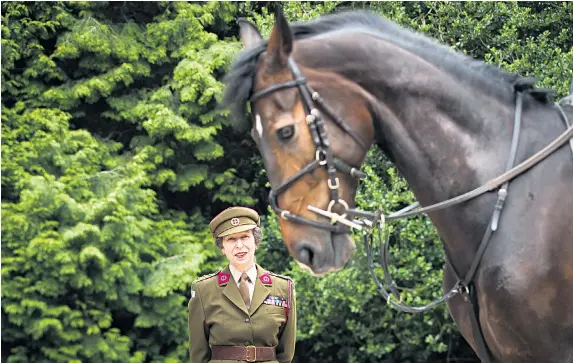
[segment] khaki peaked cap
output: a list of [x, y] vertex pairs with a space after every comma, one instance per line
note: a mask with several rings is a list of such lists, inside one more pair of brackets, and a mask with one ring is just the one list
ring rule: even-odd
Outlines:
[[226, 209], [213, 218], [210, 223], [210, 230], [214, 238], [223, 237], [232, 234], [249, 230], [260, 226], [260, 218], [258, 213], [252, 209], [245, 207], [232, 207]]

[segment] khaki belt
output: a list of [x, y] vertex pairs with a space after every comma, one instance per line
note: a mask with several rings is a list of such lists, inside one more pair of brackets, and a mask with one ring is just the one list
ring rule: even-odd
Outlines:
[[211, 360], [235, 360], [251, 362], [262, 362], [276, 360], [275, 347], [264, 347], [254, 346], [211, 346]]

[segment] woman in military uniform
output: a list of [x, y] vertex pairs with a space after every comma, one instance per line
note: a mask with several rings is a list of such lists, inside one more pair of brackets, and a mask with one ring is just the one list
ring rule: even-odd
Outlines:
[[253, 209], [242, 207], [235, 207], [224, 210], [210, 222], [210, 229], [218, 247], [229, 261], [229, 265], [221, 271], [199, 278], [193, 283], [189, 305], [189, 325], [190, 353], [192, 363], [266, 362], [277, 363], [291, 362], [294, 355], [296, 335], [296, 309], [293, 279], [267, 271], [255, 263], [255, 251], [259, 246], [262, 238], [259, 215]]

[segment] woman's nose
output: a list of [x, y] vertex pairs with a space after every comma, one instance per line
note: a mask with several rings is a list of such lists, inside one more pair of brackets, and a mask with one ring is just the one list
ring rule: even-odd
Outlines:
[[237, 243], [237, 247], [239, 248], [243, 247], [243, 243], [241, 239], [239, 239]]

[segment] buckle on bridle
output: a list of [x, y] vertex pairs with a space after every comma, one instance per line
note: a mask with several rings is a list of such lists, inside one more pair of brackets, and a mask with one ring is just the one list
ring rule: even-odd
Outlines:
[[456, 292], [460, 294], [466, 299], [469, 297], [470, 293], [469, 287], [468, 285], [464, 283], [465, 282], [461, 280], [459, 281], [458, 281], [454, 289]]
[[[315, 154], [315, 158], [319, 165], [325, 165], [327, 164], [326, 153], [323, 149], [317, 149]], [[321, 155], [323, 156], [321, 159]]]
[[[245, 360], [248, 362], [256, 362], [256, 346], [252, 345], [248, 345], [250, 346], [246, 346], [245, 356]], [[253, 352], [253, 360], [249, 359], [249, 348], [252, 348]]]
[[[339, 181], [338, 177], [335, 177], [334, 181], [335, 180], [334, 184], [332, 183], [330, 177], [327, 181], [327, 182], [329, 189], [334, 190], [338, 189], [339, 187]], [[348, 209], [348, 207], [345, 208]]]
[[[332, 212], [332, 208], [337, 204], [338, 204], [342, 205], [345, 209], [344, 208], [345, 213], [349, 208], [348, 204], [342, 199], [338, 199], [337, 201], [333, 200], [331, 200], [327, 208], [327, 212], [333, 214], [335, 214], [341, 219], [346, 219], [347, 214], [346, 213], [342, 214], [340, 214]], [[333, 224], [339, 219], [331, 217], [331, 224]], [[329, 182], [329, 186], [330, 188], [330, 184]]]

